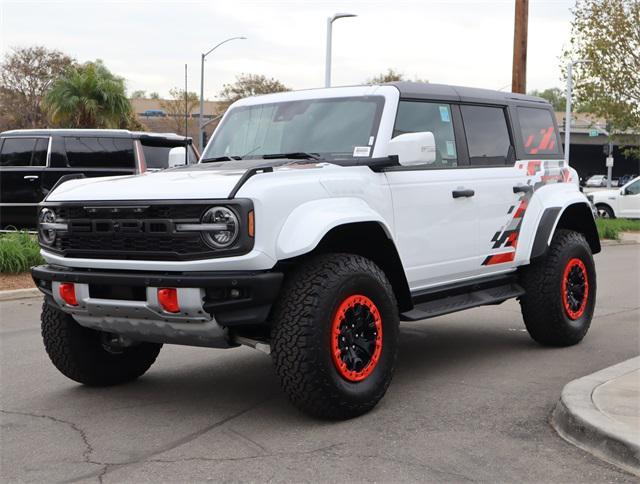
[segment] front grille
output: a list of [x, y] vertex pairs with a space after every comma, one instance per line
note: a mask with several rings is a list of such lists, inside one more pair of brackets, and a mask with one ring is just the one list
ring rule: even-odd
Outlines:
[[90, 202], [46, 205], [56, 213], [56, 219], [68, 223], [68, 231], [58, 233], [53, 246], [46, 249], [71, 258], [157, 260], [193, 260], [246, 253], [252, 248], [253, 240], [246, 237], [239, 237], [237, 243], [228, 249], [216, 250], [207, 245], [199, 232], [176, 232], [175, 225], [179, 223], [199, 223], [204, 212], [214, 205], [231, 205], [242, 215], [247, 214], [251, 206], [251, 202], [246, 200], [220, 201], [212, 201], [193, 203], [176, 202], [174, 203], [142, 202], [110, 204], [91, 204]]

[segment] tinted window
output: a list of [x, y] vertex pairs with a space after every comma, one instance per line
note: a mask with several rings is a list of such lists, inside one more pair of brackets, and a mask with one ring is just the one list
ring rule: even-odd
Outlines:
[[117, 138], [89, 137], [67, 137], [65, 140], [65, 147], [69, 166], [74, 167], [117, 168], [134, 168], [135, 164], [133, 139]]
[[475, 106], [463, 105], [461, 108], [471, 165], [483, 165], [504, 164], [508, 160], [511, 143], [504, 111], [502, 108], [483, 106]]
[[31, 158], [36, 142], [36, 138], [5, 138], [0, 156], [0, 166], [29, 166], [31, 163]]
[[[175, 146], [152, 146], [143, 144], [142, 147], [147, 168], [155, 169], [163, 169], [168, 167], [168, 159], [169, 151]], [[197, 160], [190, 145], [188, 148], [188, 160], [189, 164], [197, 162]], [[175, 145], [178, 146], [185, 146], [183, 145]]]
[[46, 164], [47, 154], [49, 142], [49, 139], [41, 138], [37, 140], [37, 142], [34, 151], [33, 150], [32, 163], [31, 161], [32, 166], [45, 166]]
[[409, 101], [400, 101], [393, 136], [409, 133], [429, 131], [433, 133], [436, 144], [436, 161], [431, 166], [443, 167], [444, 166], [457, 166], [457, 154], [450, 105], [446, 104]]
[[539, 154], [559, 154], [559, 147], [557, 143], [557, 137], [551, 112], [545, 109], [519, 107], [517, 109], [520, 126], [525, 152], [532, 155]]

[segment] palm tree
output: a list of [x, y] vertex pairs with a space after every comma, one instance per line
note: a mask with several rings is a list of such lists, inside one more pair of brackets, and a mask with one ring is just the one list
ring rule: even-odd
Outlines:
[[70, 128], [111, 128], [126, 127], [131, 119], [131, 106], [126, 94], [124, 79], [114, 75], [98, 60], [72, 68], [55, 82], [45, 97], [44, 104], [54, 125]]

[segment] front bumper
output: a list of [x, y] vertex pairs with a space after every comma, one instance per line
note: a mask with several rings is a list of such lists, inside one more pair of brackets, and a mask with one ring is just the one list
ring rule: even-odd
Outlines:
[[[77, 322], [84, 326], [125, 336], [135, 340], [214, 347], [225, 347], [229, 345], [228, 331], [240, 326], [265, 324], [272, 305], [279, 293], [283, 277], [283, 273], [267, 271], [199, 272], [178, 273], [174, 272], [100, 271], [77, 269], [48, 265], [43, 265], [32, 268], [32, 276], [38, 288], [60, 309], [72, 315]], [[171, 313], [162, 310], [157, 300], [157, 289], [166, 287], [177, 288], [181, 312]], [[78, 306], [71, 306], [65, 303], [60, 296], [58, 288], [61, 282], [74, 282]]]

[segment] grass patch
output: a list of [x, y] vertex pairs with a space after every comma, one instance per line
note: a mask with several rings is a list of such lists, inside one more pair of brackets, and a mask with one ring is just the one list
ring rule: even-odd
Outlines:
[[640, 220], [622, 219], [610, 219], [598, 218], [596, 221], [599, 237], [602, 239], [619, 239], [620, 233], [623, 232], [635, 232], [640, 231]]
[[38, 244], [36, 236], [25, 232], [13, 232], [9, 233], [0, 234], [0, 273], [19, 273], [28, 271], [33, 266], [42, 263], [43, 261], [40, 255], [40, 248]]

